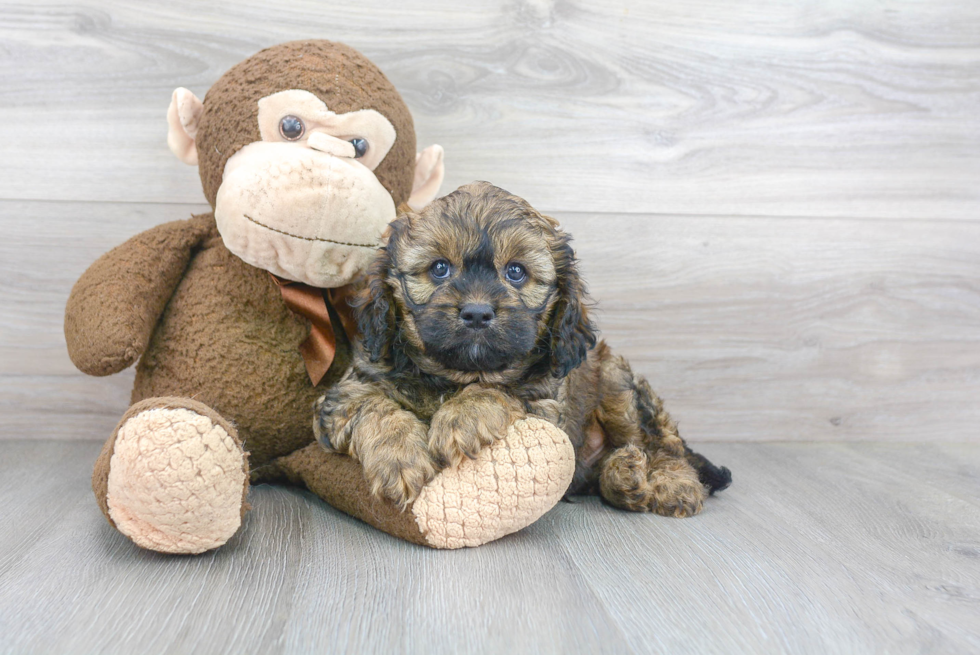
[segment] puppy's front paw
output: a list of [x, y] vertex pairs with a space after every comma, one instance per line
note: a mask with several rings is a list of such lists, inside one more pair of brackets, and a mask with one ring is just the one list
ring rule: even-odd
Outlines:
[[465, 458], [475, 459], [482, 448], [505, 436], [510, 425], [524, 415], [517, 400], [498, 393], [478, 392], [459, 397], [443, 405], [432, 418], [428, 436], [430, 451], [441, 468], [459, 465]]
[[436, 469], [435, 463], [429, 453], [426, 440], [426, 426], [406, 412], [404, 416], [384, 421], [381, 432], [376, 439], [356, 444], [355, 456], [360, 460], [372, 493], [390, 499], [402, 509], [415, 500], [424, 486], [435, 477]]
[[541, 400], [531, 401], [528, 405], [528, 411], [529, 415], [536, 416], [545, 420], [557, 426], [562, 424], [561, 403], [553, 399], [543, 399]]
[[416, 499], [424, 486], [434, 478], [436, 471], [434, 463], [426, 450], [414, 451], [406, 450], [377, 463], [369, 470], [365, 467], [365, 473], [371, 486], [372, 493], [390, 499], [403, 510]]
[[[433, 418], [428, 434], [430, 452], [441, 469], [457, 465], [466, 458], [475, 459], [482, 448], [493, 442], [493, 436], [486, 430], [484, 426], [475, 421], [456, 416], [445, 416], [437, 413]], [[504, 436], [502, 431], [499, 436]]]

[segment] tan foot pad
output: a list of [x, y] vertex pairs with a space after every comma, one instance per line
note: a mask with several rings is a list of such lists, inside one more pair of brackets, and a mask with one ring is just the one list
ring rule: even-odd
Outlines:
[[207, 417], [188, 409], [178, 408], [157, 408], [142, 411], [128, 419], [118, 430], [110, 465], [107, 484], [107, 502], [110, 516], [118, 529], [141, 547], [168, 553], [199, 553], [222, 545], [237, 531], [241, 523], [245, 474], [245, 455], [227, 431]]
[[567, 436], [551, 423], [537, 418], [528, 418], [512, 425], [506, 437], [481, 451], [475, 460], [466, 460], [457, 468], [444, 471], [425, 487], [412, 507], [419, 529], [431, 546], [438, 548], [456, 548], [478, 546], [514, 532], [534, 522], [559, 501], [571, 482], [575, 467], [574, 450]]

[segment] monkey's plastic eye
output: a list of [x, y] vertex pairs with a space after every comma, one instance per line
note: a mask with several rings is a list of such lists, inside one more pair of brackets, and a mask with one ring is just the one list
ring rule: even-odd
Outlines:
[[524, 282], [527, 277], [527, 272], [523, 265], [516, 263], [509, 263], [505, 272], [506, 279], [513, 284], [518, 285]]
[[367, 151], [368, 147], [368, 143], [365, 139], [361, 138], [355, 138], [350, 140], [350, 142], [353, 146], [355, 150], [355, 158], [360, 158], [364, 156]]
[[451, 266], [447, 260], [438, 260], [432, 264], [430, 268], [430, 274], [434, 279], [441, 280], [448, 278], [451, 272]]
[[280, 120], [279, 127], [280, 134], [287, 140], [294, 141], [302, 137], [305, 131], [305, 127], [301, 119], [293, 115], [289, 115], [284, 117]]

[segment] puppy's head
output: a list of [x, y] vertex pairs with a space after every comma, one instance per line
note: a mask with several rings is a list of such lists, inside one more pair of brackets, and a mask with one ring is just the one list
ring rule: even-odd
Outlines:
[[546, 366], [554, 376], [563, 376], [580, 364], [597, 339], [585, 305], [586, 295], [567, 236], [559, 230], [556, 221], [537, 212], [525, 201], [485, 182], [469, 184], [428, 205], [421, 212], [405, 214], [390, 225], [387, 245], [368, 273], [368, 286], [360, 300], [359, 323], [366, 349], [372, 361], [387, 360], [397, 365], [399, 357], [408, 357], [426, 371], [463, 382], [490, 377], [513, 379], [532, 366]]

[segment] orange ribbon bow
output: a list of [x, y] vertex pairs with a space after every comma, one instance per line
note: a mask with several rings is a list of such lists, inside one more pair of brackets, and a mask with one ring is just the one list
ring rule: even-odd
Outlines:
[[[288, 308], [295, 313], [309, 320], [311, 324], [311, 330], [309, 335], [299, 348], [312, 384], [316, 386], [328, 371], [335, 358], [337, 335], [338, 330], [350, 339], [357, 334], [356, 322], [347, 300], [352, 294], [353, 288], [349, 285], [332, 289], [320, 289], [303, 283], [291, 281], [272, 275]], [[334, 325], [331, 319], [331, 309], [335, 312], [340, 321], [340, 325]]]

